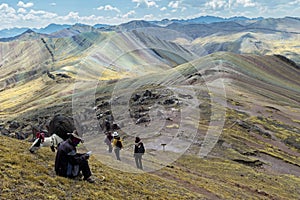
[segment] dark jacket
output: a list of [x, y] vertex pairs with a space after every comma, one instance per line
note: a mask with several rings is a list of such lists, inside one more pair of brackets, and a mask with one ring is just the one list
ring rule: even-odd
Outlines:
[[65, 177], [68, 177], [67, 173], [68, 169], [68, 165], [72, 165], [73, 166], [78, 165], [86, 159], [84, 154], [80, 154], [76, 153], [76, 148], [72, 143], [71, 139], [70, 138], [60, 144], [57, 150], [57, 152], [55, 160], [55, 171], [57, 175]]
[[105, 139], [104, 141], [107, 145], [111, 145], [111, 144], [113, 137], [111, 134], [108, 134]]
[[134, 150], [134, 154], [137, 155], [143, 155], [145, 153], [145, 149], [143, 144], [141, 140], [140, 142], [136, 143], [135, 142]]

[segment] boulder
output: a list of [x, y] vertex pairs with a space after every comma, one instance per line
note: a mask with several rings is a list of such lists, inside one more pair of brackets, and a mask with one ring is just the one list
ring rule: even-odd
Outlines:
[[49, 124], [49, 132], [48, 130], [49, 135], [55, 134], [62, 138], [64, 140], [65, 140], [69, 137], [68, 133], [71, 133], [76, 129], [74, 123], [73, 119], [70, 117], [65, 116], [58, 114], [59, 115], [55, 115]]
[[14, 129], [14, 130], [19, 128], [20, 127], [20, 123], [16, 121], [12, 121], [11, 123], [10, 121], [9, 129]]

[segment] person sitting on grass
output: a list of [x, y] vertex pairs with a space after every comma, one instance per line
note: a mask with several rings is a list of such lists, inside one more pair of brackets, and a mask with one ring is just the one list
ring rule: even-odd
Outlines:
[[79, 178], [81, 174], [80, 173], [81, 171], [85, 181], [90, 183], [94, 183], [95, 181], [91, 176], [92, 174], [88, 163], [89, 155], [90, 154], [84, 153], [86, 154], [81, 154], [76, 152], [76, 147], [81, 141], [83, 144], [83, 139], [79, 136], [76, 130], [74, 130], [73, 133], [69, 133], [69, 138], [61, 143], [58, 148], [55, 160], [55, 169], [56, 175], [64, 177], [73, 178]]

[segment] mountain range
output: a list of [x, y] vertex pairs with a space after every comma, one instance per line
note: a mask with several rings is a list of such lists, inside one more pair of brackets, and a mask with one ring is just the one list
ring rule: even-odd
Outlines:
[[[150, 21], [150, 23], [157, 25], [168, 25], [172, 23], [182, 23], [186, 24], [197, 23], [204, 23], [204, 24], [216, 22], [233, 21], [243, 21], [256, 20], [260, 20], [264, 19], [262, 17], [258, 18], [254, 18], [238, 17], [224, 18], [212, 16], [204, 16], [196, 18], [183, 20], [173, 19], [172, 20], [166, 19], [159, 21]], [[4, 29], [0, 30], [0, 38], [7, 38], [16, 36], [23, 33], [28, 29], [32, 29], [35, 33], [50, 34], [56, 32], [57, 32], [63, 29], [69, 28], [73, 25], [63, 24], [55, 24], [53, 23], [43, 28], [34, 28], [28, 27], [16, 28]], [[105, 24], [96, 24], [92, 26], [95, 28], [107, 28], [111, 27], [111, 25]]]
[[17, 40], [24, 40], [40, 38], [62, 38], [75, 36], [84, 33], [92, 32], [97, 34], [99, 33], [115, 31], [116, 32], [126, 32], [136, 30], [150, 32], [160, 38], [166, 40], [173, 41], [195, 52], [204, 50], [208, 54], [219, 51], [228, 51], [236, 53], [253, 53], [261, 55], [266, 55], [274, 53], [284, 55], [298, 64], [300, 63], [298, 42], [300, 31], [300, 19], [289, 17], [275, 19], [271, 18], [264, 19], [262, 18], [250, 19], [242, 17], [237, 17], [226, 19], [208, 16], [189, 20], [168, 20], [173, 23], [165, 23], [163, 27], [159, 24], [165, 20], [157, 22], [145, 21], [134, 21], [114, 26], [102, 25], [100, 24], [93, 26], [83, 24], [67, 25], [61, 25], [51, 24], [47, 27], [39, 30], [31, 29], [26, 30], [20, 34], [13, 37], [5, 38], [0, 39], [0, 41], [5, 42]]

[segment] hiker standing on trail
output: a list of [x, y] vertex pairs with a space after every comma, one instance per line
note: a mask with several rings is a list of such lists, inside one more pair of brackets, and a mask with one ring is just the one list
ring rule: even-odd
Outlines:
[[108, 119], [105, 119], [105, 123], [104, 121], [106, 131], [109, 132], [111, 128], [111, 125]]
[[112, 141], [113, 137], [110, 131], [106, 133], [106, 136], [104, 142], [107, 144], [108, 148], [108, 152], [111, 153], [113, 148], [112, 145]]
[[95, 180], [91, 178], [92, 173], [91, 173], [88, 161], [90, 155], [86, 153], [84, 154], [80, 154], [76, 152], [76, 147], [81, 141], [83, 144], [83, 139], [79, 136], [76, 130], [74, 130], [73, 133], [69, 133], [69, 138], [61, 143], [58, 148], [55, 160], [55, 169], [56, 175], [64, 177], [72, 178], [76, 178], [80, 177], [80, 172], [82, 172], [82, 174], [87, 182], [91, 183], [95, 182]]
[[136, 137], [135, 140], [134, 151], [134, 155], [137, 168], [143, 170], [142, 159], [142, 157], [145, 152], [144, 144], [143, 144], [142, 140], [138, 137]]
[[116, 156], [117, 160], [121, 160], [120, 157], [120, 151], [123, 147], [123, 145], [119, 135], [117, 132], [114, 132], [112, 136], [114, 137], [113, 142], [114, 151]]

